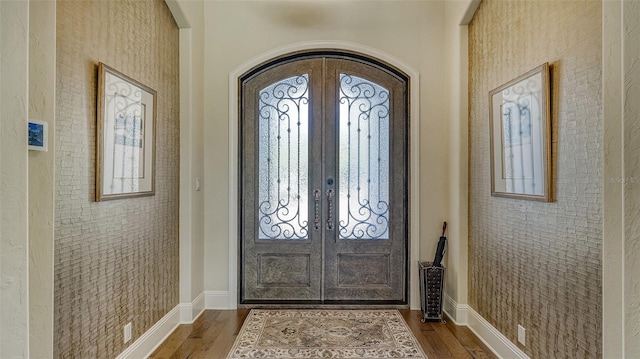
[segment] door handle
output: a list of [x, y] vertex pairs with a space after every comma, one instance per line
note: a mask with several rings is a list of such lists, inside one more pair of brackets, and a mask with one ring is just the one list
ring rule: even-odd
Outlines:
[[327, 227], [326, 225], [327, 230], [333, 230], [334, 226], [333, 221], [333, 189], [328, 189], [327, 192], [328, 208]]
[[319, 209], [321, 193], [320, 189], [315, 189], [314, 191], [315, 211], [314, 228], [316, 231], [320, 229], [320, 209]]

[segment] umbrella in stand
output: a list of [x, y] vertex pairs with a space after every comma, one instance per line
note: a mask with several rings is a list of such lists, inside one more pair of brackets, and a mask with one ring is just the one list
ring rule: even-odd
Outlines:
[[437, 247], [436, 253], [434, 258], [433, 265], [435, 267], [441, 267], [441, 262], [444, 254], [446, 250], [446, 243], [447, 239], [445, 236], [445, 232], [447, 227], [447, 223], [446, 220], [443, 224], [442, 235], [439, 240]]

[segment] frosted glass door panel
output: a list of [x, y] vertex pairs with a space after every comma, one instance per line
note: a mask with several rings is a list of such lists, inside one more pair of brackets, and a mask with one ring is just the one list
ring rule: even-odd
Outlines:
[[340, 77], [339, 120], [339, 239], [359, 239], [376, 240], [389, 238], [389, 145], [390, 140], [389, 121], [389, 91], [381, 86], [365, 79], [342, 73]]
[[259, 92], [259, 178], [258, 213], [259, 239], [278, 239], [303, 240], [308, 238], [309, 177], [308, 150], [309, 79], [307, 73], [297, 76], [288, 78], [268, 86]]

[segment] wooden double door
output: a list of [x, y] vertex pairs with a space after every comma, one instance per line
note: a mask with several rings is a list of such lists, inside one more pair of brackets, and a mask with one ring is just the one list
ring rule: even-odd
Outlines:
[[407, 304], [408, 234], [408, 79], [400, 72], [379, 62], [358, 55], [335, 52], [317, 52], [276, 59], [249, 72], [240, 79], [240, 209], [240, 304], [307, 303]]

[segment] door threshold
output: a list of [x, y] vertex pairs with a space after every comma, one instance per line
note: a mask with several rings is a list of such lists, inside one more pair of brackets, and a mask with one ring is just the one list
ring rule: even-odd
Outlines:
[[238, 308], [244, 308], [249, 309], [253, 308], [260, 309], [271, 309], [275, 308], [280, 309], [409, 309], [409, 304], [399, 301], [245, 301], [238, 304]]

